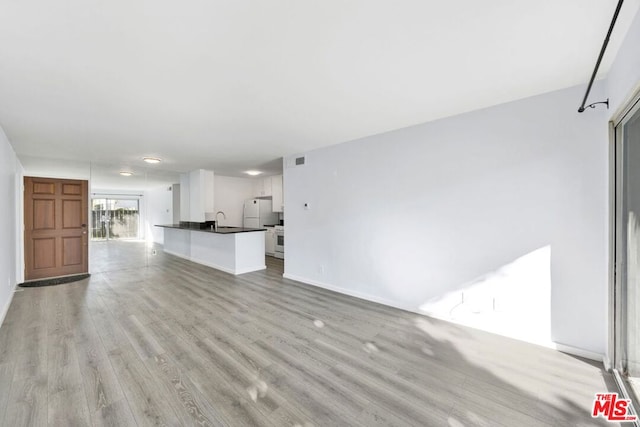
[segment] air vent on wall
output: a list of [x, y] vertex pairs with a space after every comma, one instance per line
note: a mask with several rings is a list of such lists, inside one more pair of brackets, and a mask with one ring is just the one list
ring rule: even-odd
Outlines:
[[285, 168], [293, 168], [301, 166], [305, 166], [306, 162], [306, 155], [301, 155], [303, 156], [297, 156], [295, 157], [293, 156], [285, 158], [284, 165]]

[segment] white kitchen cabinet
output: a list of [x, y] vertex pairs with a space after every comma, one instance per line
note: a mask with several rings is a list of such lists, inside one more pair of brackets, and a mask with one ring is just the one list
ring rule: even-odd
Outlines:
[[272, 186], [272, 212], [284, 212], [283, 187], [283, 175], [277, 175], [272, 177], [271, 188]]
[[181, 184], [180, 199], [180, 213], [182, 221], [203, 222], [209, 219], [214, 215], [213, 211], [214, 199], [214, 171], [199, 169], [181, 175], [180, 180]]
[[255, 199], [255, 197], [260, 197], [263, 190], [263, 183], [262, 179], [254, 179], [253, 182], [253, 191], [252, 195]]
[[274, 227], [266, 227], [265, 240], [265, 254], [268, 255], [273, 256], [275, 252], [275, 232]]
[[272, 196], [272, 177], [264, 177], [266, 178], [256, 179], [254, 183], [254, 197], [258, 198], [261, 197], [267, 197]]

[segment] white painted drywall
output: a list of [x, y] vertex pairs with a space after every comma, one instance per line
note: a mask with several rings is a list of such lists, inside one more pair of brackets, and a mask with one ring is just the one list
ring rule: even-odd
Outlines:
[[0, 130], [0, 198], [3, 202], [0, 205], [0, 253], [0, 322], [3, 321], [12, 299], [15, 286], [23, 281], [22, 272], [21, 240], [17, 231], [22, 229], [21, 208], [22, 200], [19, 196], [22, 190], [23, 170], [22, 166], [1, 127]]
[[[291, 167], [285, 158], [286, 241], [285, 276], [418, 312], [423, 304], [453, 292], [459, 292], [542, 248], [550, 253], [551, 292], [550, 340], [603, 355], [606, 341], [607, 233], [607, 111], [601, 108], [585, 114], [576, 113], [585, 88], [575, 87], [309, 152], [304, 166]], [[602, 84], [594, 85], [593, 97], [603, 97]]]
[[189, 220], [195, 222], [203, 222], [213, 215], [214, 185], [214, 171], [200, 169], [189, 172], [189, 201], [190, 205], [189, 210]]
[[[607, 90], [606, 95], [610, 101], [610, 114], [615, 114], [629, 99], [636, 91], [640, 90], [640, 49], [637, 47], [640, 46], [640, 13], [637, 13], [617, 54], [606, 79]], [[590, 102], [601, 100], [590, 97]]]
[[180, 200], [181, 190], [180, 184], [176, 183], [172, 185], [172, 200], [173, 198], [172, 205], [173, 215], [171, 223], [176, 223], [176, 224], [180, 222]]
[[180, 221], [190, 221], [190, 178], [189, 173], [184, 173], [180, 175]]
[[222, 211], [225, 213], [226, 219], [219, 215], [221, 225], [228, 226], [241, 226], [243, 218], [243, 208], [245, 200], [253, 198], [253, 179], [215, 175], [215, 184], [214, 212]]
[[198, 169], [180, 175], [180, 213], [182, 221], [203, 222], [206, 220], [212, 220], [214, 215], [214, 172], [210, 170]]
[[204, 192], [204, 176], [201, 169], [189, 172], [189, 221], [198, 222], [204, 222], [205, 220], [204, 200], [202, 196]]
[[147, 242], [152, 242], [162, 244], [164, 243], [164, 234], [163, 229], [155, 226], [156, 225], [173, 223], [173, 193], [168, 185], [156, 188], [145, 191], [144, 196], [146, 208], [146, 215], [143, 219], [145, 234]]
[[90, 181], [92, 171], [90, 162], [72, 160], [56, 159], [52, 159], [30, 156], [21, 156], [20, 160], [25, 170], [25, 176], [45, 177], [50, 178], [70, 179], [85, 180]]

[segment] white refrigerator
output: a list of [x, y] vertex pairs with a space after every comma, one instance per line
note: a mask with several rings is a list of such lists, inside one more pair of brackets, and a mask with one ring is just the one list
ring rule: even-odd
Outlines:
[[267, 225], [274, 225], [279, 223], [278, 213], [272, 212], [272, 200], [256, 199], [251, 199], [244, 202], [243, 215], [243, 227], [252, 228], [261, 228]]

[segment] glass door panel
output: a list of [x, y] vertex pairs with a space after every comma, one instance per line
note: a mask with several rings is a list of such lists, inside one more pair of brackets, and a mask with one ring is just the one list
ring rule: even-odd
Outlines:
[[91, 234], [92, 240], [138, 239], [140, 238], [140, 224], [139, 199], [122, 199], [94, 198], [92, 201], [92, 211]]
[[140, 229], [139, 200], [123, 199], [107, 199], [109, 222], [109, 230], [108, 234], [110, 239], [139, 239], [140, 235], [139, 233]]
[[108, 240], [108, 220], [107, 199], [94, 199], [91, 200], [92, 211], [91, 209], [91, 240]]
[[640, 375], [640, 206], [640, 111], [636, 107], [616, 128], [616, 271], [615, 326], [615, 343], [614, 367], [625, 381], [627, 388], [637, 398], [640, 394], [637, 388]]

